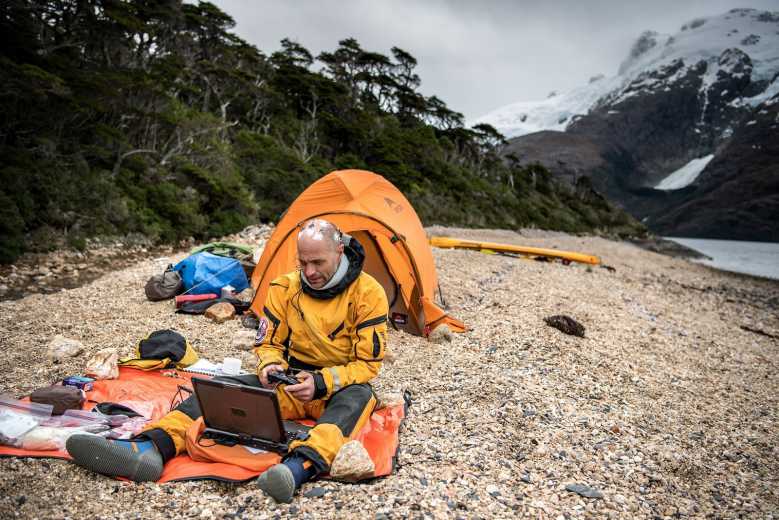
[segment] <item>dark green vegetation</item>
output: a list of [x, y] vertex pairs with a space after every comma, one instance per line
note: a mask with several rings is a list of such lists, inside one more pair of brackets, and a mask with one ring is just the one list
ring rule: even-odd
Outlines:
[[577, 232], [600, 230], [628, 234], [642, 231], [639, 224], [592, 192], [585, 178], [574, 188], [556, 183], [542, 167], [519, 168], [516, 160], [500, 158], [504, 138], [487, 124], [466, 130], [462, 115], [448, 108], [439, 98], [420, 95], [415, 57], [395, 47], [391, 57], [364, 50], [354, 39], [343, 40], [335, 51], [314, 56], [295, 42], [283, 40], [281, 50], [268, 56], [229, 32], [235, 21], [211, 3], [183, 4], [178, 0], [140, 1], [98, 0], [0, 1], [0, 262], [10, 262], [22, 252], [66, 243], [79, 248], [89, 236], [136, 233], [161, 242], [192, 236], [203, 239], [232, 232], [258, 220], [273, 221], [308, 184], [335, 168], [364, 168], [384, 175], [408, 196], [425, 224], [504, 227], [533, 226]]

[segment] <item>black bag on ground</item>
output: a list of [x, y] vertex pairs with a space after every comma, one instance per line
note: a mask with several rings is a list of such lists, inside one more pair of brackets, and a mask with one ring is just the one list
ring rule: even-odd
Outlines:
[[160, 301], [172, 298], [184, 291], [184, 287], [183, 280], [177, 271], [174, 271], [170, 264], [164, 273], [152, 276], [147, 282], [145, 288], [146, 297], [151, 301]]
[[173, 330], [165, 329], [152, 332], [149, 336], [138, 343], [133, 356], [119, 360], [119, 366], [131, 367], [143, 370], [152, 370], [174, 366], [180, 370], [198, 361], [198, 354], [184, 336]]
[[250, 308], [250, 302], [246, 302], [233, 298], [220, 298], [216, 299], [213, 299], [201, 301], [196, 301], [186, 302], [174, 312], [181, 314], [201, 315], [205, 313], [208, 308], [216, 304], [224, 302], [230, 303], [235, 309], [236, 314], [241, 314]]

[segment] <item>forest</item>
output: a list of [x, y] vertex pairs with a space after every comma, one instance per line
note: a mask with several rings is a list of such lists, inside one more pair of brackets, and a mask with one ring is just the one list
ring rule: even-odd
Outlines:
[[425, 225], [440, 224], [469, 227], [538, 228], [628, 236], [645, 232], [642, 225], [595, 192], [586, 176], [572, 185], [558, 182], [540, 165], [520, 167], [518, 157], [502, 153], [506, 139], [488, 124], [466, 128], [463, 116], [436, 96], [423, 96], [415, 57], [408, 51], [394, 46], [388, 54], [364, 49], [357, 40], [345, 37], [334, 50], [315, 55], [294, 40], [282, 39], [279, 49], [268, 54], [234, 35], [232, 17], [209, 2], [185, 3], [179, 0], [12, 0], [0, 2], [0, 263], [12, 262], [26, 251], [44, 251], [59, 247], [84, 248], [91, 237], [132, 236], [155, 243], [171, 243], [191, 236], [199, 241], [232, 233], [254, 222], [274, 222], [305, 186], [334, 169], [364, 168], [383, 175], [408, 197]]

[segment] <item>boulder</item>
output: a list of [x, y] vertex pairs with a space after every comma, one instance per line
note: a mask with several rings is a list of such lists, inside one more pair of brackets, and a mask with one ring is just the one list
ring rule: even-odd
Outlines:
[[73, 357], [81, 354], [84, 350], [84, 346], [79, 340], [70, 339], [60, 335], [56, 335], [51, 341], [48, 346], [47, 355], [50, 361], [54, 363], [58, 363], [62, 361], [67, 357]]
[[206, 311], [204, 316], [216, 323], [222, 323], [231, 319], [235, 316], [235, 308], [230, 303], [222, 302], [209, 307]]
[[231, 342], [231, 347], [235, 349], [247, 351], [253, 349], [256, 335], [256, 331], [249, 329], [240, 329], [234, 333]]
[[375, 467], [373, 462], [364, 446], [359, 441], [353, 440], [343, 445], [336, 456], [331, 466], [330, 472], [330, 476], [337, 479], [353, 482], [373, 477], [375, 471]]

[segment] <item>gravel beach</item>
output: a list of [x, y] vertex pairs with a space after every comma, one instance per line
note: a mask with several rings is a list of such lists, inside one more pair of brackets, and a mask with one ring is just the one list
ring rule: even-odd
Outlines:
[[[206, 481], [184, 482], [161, 485], [127, 483], [92, 474], [68, 462], [54, 459], [0, 458], [0, 518], [517, 518], [779, 518], [779, 282], [721, 272], [683, 259], [661, 255], [625, 242], [539, 231], [471, 230], [433, 227], [430, 234], [577, 251], [598, 255], [608, 267], [539, 262], [469, 251], [434, 249], [440, 284], [449, 312], [469, 325], [469, 332], [431, 341], [391, 330], [388, 358], [375, 386], [380, 393], [408, 389], [415, 399], [401, 432], [401, 449], [395, 474], [359, 485], [322, 480], [305, 485], [292, 505], [276, 505], [249, 482], [240, 485]], [[123, 355], [151, 331], [172, 327], [183, 333], [203, 356], [215, 361], [239, 354], [246, 369], [254, 365], [253, 354], [233, 351], [230, 340], [241, 327], [238, 319], [219, 325], [199, 316], [174, 315], [171, 302], [148, 303], [142, 290], [147, 278], [184, 256], [180, 253], [167, 258], [148, 258], [77, 288], [0, 302], [0, 392], [18, 398], [43, 385], [81, 371], [92, 352], [115, 346]], [[55, 366], [46, 359], [46, 346], [56, 334], [84, 342], [86, 353]], [[585, 338], [566, 335], [546, 324], [543, 318], [561, 313], [577, 320], [586, 328]]]

